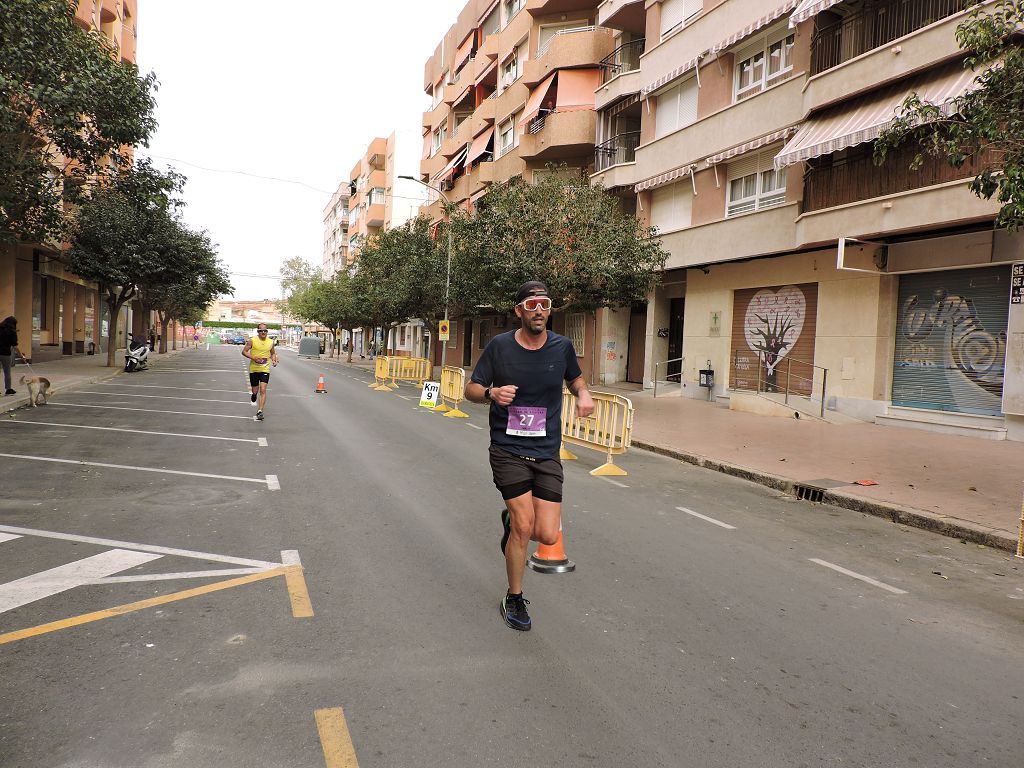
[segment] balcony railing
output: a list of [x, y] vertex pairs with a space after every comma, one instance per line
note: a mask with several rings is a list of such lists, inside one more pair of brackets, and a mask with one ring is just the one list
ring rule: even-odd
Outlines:
[[917, 149], [916, 142], [911, 143], [888, 155], [884, 164], [880, 166], [874, 164], [871, 145], [851, 151], [851, 156], [841, 161], [830, 163], [820, 160], [806, 174], [804, 184], [804, 211], [813, 211], [974, 177], [984, 169], [993, 157], [985, 155], [974, 158], [958, 169], [937, 158], [926, 156], [921, 167], [910, 171], [910, 166]]
[[529, 122], [527, 131], [530, 135], [540, 133], [545, 128], [547, 113], [543, 113], [534, 118]]
[[826, 71], [856, 57], [965, 9], [971, 0], [865, 0], [863, 7], [840, 21], [816, 30], [811, 42], [811, 75]]
[[635, 162], [635, 152], [640, 142], [640, 131], [619, 134], [595, 147], [595, 172], [601, 172], [612, 166], [619, 164]]
[[582, 33], [597, 32], [603, 32], [609, 35], [613, 32], [611, 29], [599, 26], [582, 26], [580, 27], [570, 28], [557, 31], [538, 49], [537, 54], [535, 58], [538, 60], [544, 57], [556, 39], [566, 35]]
[[602, 85], [620, 74], [640, 69], [640, 58], [645, 49], [645, 38], [639, 38], [616, 48], [611, 54], [603, 59], [600, 63], [602, 70]]

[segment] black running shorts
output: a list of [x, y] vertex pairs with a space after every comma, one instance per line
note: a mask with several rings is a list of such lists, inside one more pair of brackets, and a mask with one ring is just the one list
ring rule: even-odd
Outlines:
[[492, 445], [489, 450], [489, 457], [495, 485], [501, 493], [504, 500], [515, 498], [530, 491], [536, 498], [557, 503], [562, 502], [563, 472], [561, 462], [557, 459], [538, 459], [515, 455]]
[[257, 387], [260, 382], [269, 383], [270, 373], [268, 372], [249, 372], [250, 386], [253, 387]]

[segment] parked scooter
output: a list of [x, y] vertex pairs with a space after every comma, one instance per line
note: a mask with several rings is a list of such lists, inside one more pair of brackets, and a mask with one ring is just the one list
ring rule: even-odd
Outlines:
[[148, 344], [143, 340], [133, 338], [129, 345], [128, 349], [125, 356], [125, 372], [133, 372], [146, 369], [150, 349]]

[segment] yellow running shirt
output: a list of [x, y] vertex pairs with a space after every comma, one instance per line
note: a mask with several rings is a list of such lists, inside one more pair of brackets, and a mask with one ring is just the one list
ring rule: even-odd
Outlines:
[[258, 364], [255, 360], [250, 359], [249, 372], [270, 372], [270, 359], [274, 344], [273, 340], [269, 338], [261, 339], [257, 336], [251, 339], [250, 355], [254, 358], [265, 358], [266, 362], [262, 364]]

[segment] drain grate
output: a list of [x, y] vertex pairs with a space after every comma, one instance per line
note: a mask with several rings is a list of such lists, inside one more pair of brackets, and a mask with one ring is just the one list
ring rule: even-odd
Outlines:
[[824, 489], [814, 487], [805, 485], [795, 484], [796, 498], [816, 503], [823, 503], [824, 495]]

